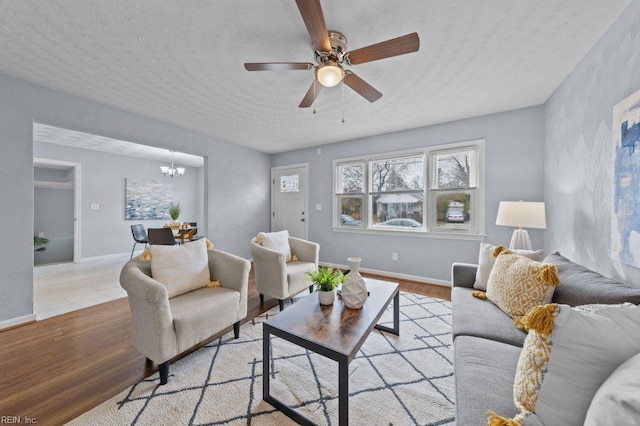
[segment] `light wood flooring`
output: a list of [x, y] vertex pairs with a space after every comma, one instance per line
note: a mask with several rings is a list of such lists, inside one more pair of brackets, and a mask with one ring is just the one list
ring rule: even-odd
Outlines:
[[[131, 341], [131, 318], [126, 297], [0, 332], [0, 416], [19, 416], [24, 424], [26, 417], [33, 419], [40, 425], [55, 425], [62, 424], [89, 410], [156, 371], [156, 366], [146, 361], [145, 357], [136, 351]], [[400, 281], [401, 290], [450, 300], [450, 289], [446, 287], [387, 278], [394, 281]], [[276, 305], [278, 301], [271, 299], [261, 305], [252, 274], [249, 283], [248, 320]], [[80, 278], [80, 273], [69, 281], [76, 279], [80, 282], [95, 284], [94, 291], [100, 292], [100, 282], [111, 275], [93, 274], [90, 268], [83, 272], [86, 278]], [[374, 276], [381, 279], [386, 277]]]
[[37, 320], [41, 320], [80, 309], [118, 299], [126, 296], [126, 292], [119, 284], [119, 275], [121, 267], [129, 260], [130, 254], [82, 263], [59, 263], [34, 267], [34, 310]]

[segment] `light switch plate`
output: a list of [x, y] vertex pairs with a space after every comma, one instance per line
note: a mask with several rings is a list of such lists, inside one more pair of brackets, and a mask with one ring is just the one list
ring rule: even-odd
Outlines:
[[322, 209], [322, 205], [320, 204], [316, 204], [316, 211], [321, 211]]

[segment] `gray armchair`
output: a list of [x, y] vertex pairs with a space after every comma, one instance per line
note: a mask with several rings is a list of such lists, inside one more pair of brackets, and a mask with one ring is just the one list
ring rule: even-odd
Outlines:
[[248, 280], [251, 265], [247, 260], [218, 250], [208, 250], [208, 261], [211, 280], [222, 282], [220, 287], [204, 287], [169, 298], [166, 286], [153, 279], [151, 273], [150, 262], [144, 262], [138, 256], [123, 266], [120, 277], [121, 286], [127, 291], [132, 318], [134, 346], [149, 359], [159, 365], [161, 384], [167, 384], [169, 373], [169, 363], [171, 359], [233, 324], [235, 338], [239, 337], [240, 322], [247, 314]]
[[284, 255], [278, 252], [258, 244], [254, 237], [249, 244], [254, 267], [256, 287], [260, 295], [260, 302], [264, 302], [264, 296], [276, 298], [279, 302], [280, 310], [284, 309], [284, 300], [307, 288], [312, 292], [314, 288], [306, 278], [306, 272], [318, 269], [319, 245], [299, 238], [289, 237], [288, 239], [292, 254], [299, 260], [287, 263]]

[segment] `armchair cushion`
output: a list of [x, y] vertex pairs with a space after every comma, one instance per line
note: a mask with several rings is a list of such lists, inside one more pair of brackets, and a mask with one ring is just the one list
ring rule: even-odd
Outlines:
[[304, 262], [300, 261], [292, 264], [287, 264], [287, 278], [289, 285], [289, 294], [295, 294], [314, 284], [308, 279], [306, 273], [317, 269], [315, 262]]
[[210, 275], [207, 252], [206, 241], [203, 239], [188, 244], [171, 246], [157, 245], [151, 245], [149, 249], [151, 253], [151, 272], [153, 279], [163, 284], [167, 287], [168, 297], [171, 298], [199, 288], [206, 287], [210, 280]]
[[292, 254], [291, 249], [289, 243], [289, 234], [287, 230], [283, 230], [283, 231], [266, 233], [260, 232], [256, 238], [256, 242], [264, 247], [271, 249], [285, 256], [285, 261], [288, 262], [292, 260]]
[[225, 327], [242, 319], [239, 315], [241, 293], [235, 290], [221, 287], [202, 288], [169, 300], [173, 317], [173, 321], [177, 339], [177, 352], [180, 353], [203, 341]]

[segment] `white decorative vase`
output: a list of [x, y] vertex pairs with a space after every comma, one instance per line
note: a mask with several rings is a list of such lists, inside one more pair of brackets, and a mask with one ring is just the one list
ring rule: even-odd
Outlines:
[[319, 291], [321, 290], [317, 291], [319, 303], [322, 305], [331, 305], [334, 303], [335, 297], [335, 290], [327, 291]]
[[358, 271], [361, 262], [361, 258], [348, 258], [348, 260], [350, 271], [345, 281], [342, 286], [341, 296], [343, 301], [348, 308], [355, 309], [360, 309], [364, 304], [368, 296], [368, 293], [366, 283]]

